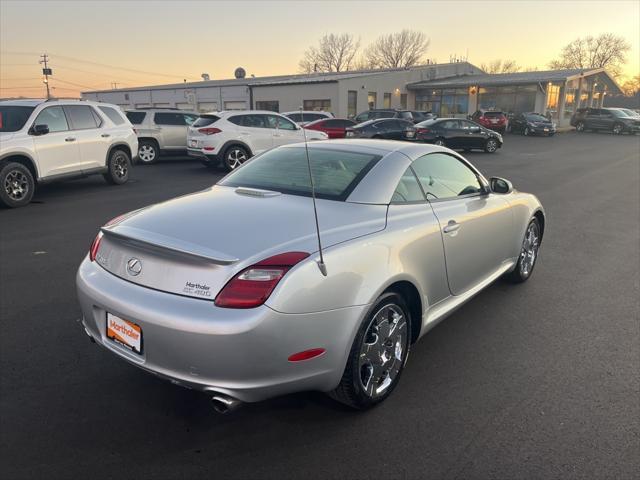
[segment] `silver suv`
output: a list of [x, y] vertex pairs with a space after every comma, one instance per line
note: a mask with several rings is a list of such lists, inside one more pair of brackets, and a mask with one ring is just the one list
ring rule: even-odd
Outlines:
[[77, 100], [37, 100], [12, 100], [0, 102], [0, 204], [9, 207], [22, 207], [30, 202], [37, 186], [49, 182], [101, 173], [108, 183], [118, 185], [128, 182], [132, 159], [138, 148], [138, 141], [131, 125], [117, 105]]
[[172, 109], [151, 109], [126, 110], [126, 116], [135, 128], [139, 142], [138, 157], [140, 163], [149, 164], [156, 162], [160, 154], [175, 154], [186, 153], [187, 147], [187, 128], [199, 117], [199, 113]]

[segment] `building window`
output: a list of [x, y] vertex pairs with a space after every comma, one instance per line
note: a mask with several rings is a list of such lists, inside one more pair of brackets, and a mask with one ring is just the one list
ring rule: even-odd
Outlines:
[[375, 109], [377, 104], [377, 92], [368, 92], [368, 108], [371, 109]]
[[524, 85], [522, 86], [510, 86], [490, 88], [479, 87], [478, 96], [478, 109], [485, 109], [500, 110], [513, 115], [526, 112], [531, 112], [535, 110], [535, 101], [538, 87], [535, 85]]
[[406, 109], [407, 107], [407, 95], [406, 93], [402, 93], [400, 96], [400, 106], [402, 109]]
[[358, 92], [356, 91], [348, 91], [348, 103], [347, 101], [348, 118], [352, 118], [356, 116], [357, 114], [357, 98]]
[[430, 90], [416, 96], [416, 110], [431, 112], [443, 117], [445, 116], [462, 115], [468, 114], [468, 90], [465, 88], [461, 89]]
[[303, 109], [305, 110], [322, 111], [326, 111], [331, 112], [331, 103], [330, 99], [315, 99], [313, 100], [303, 100]]
[[391, 93], [384, 93], [383, 104], [383, 108], [390, 109], [391, 107]]
[[279, 112], [279, 101], [256, 101], [256, 108], [257, 110], [261, 110]]

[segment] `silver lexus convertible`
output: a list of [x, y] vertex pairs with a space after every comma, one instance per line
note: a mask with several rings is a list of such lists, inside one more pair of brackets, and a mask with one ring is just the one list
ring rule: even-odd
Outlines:
[[[281, 394], [305, 390], [329, 392], [334, 398], [356, 408], [367, 408], [385, 399], [395, 388], [407, 361], [410, 346], [456, 308], [501, 276], [513, 282], [527, 281], [534, 269], [545, 227], [545, 214], [536, 196], [516, 191], [506, 179], [485, 177], [465, 159], [445, 147], [379, 140], [341, 140], [311, 143], [279, 147], [253, 158], [213, 187], [117, 217], [101, 228], [78, 272], [77, 283], [85, 330], [91, 339], [132, 364], [179, 385], [207, 392], [220, 411]], [[316, 198], [317, 225], [311, 184]]]

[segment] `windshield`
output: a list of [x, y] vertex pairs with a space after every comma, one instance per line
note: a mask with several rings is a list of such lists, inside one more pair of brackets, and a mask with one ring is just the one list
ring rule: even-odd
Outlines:
[[369, 114], [368, 118], [370, 119], [389, 118], [393, 118], [395, 114], [395, 112], [391, 111], [370, 111]]
[[623, 108], [624, 109], [620, 109], [624, 112], [629, 116], [632, 117], [636, 117], [640, 116], [640, 113], [634, 111], [629, 109]]
[[[310, 180], [305, 147], [290, 147], [274, 149], [256, 157], [225, 178], [219, 185], [235, 187], [248, 187], [276, 191], [286, 194], [306, 196], [311, 196]], [[316, 196], [324, 199], [344, 201], [366, 174], [381, 157], [372, 154], [342, 151], [309, 148], [309, 157], [312, 169]]]
[[494, 111], [484, 112], [484, 116], [490, 118], [497, 118], [502, 117], [504, 116], [503, 112]]
[[630, 116], [625, 112], [621, 110], [616, 109], [613, 109], [609, 110], [615, 117], [620, 118], [626, 118]]
[[548, 120], [547, 118], [541, 115], [537, 114], [526, 114], [525, 116], [528, 121], [537, 122], [547, 122]]
[[0, 106], [0, 132], [15, 132], [22, 129], [29, 118], [35, 107], [31, 106]]

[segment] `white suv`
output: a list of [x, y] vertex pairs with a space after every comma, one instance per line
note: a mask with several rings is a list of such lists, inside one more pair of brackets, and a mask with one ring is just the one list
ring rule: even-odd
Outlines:
[[252, 156], [277, 146], [304, 141], [306, 132], [306, 140], [323, 140], [329, 137], [323, 132], [303, 129], [287, 118], [280, 114], [268, 111], [232, 111], [214, 112], [201, 115], [189, 128], [187, 141], [188, 155], [201, 159], [205, 165], [216, 165], [220, 162], [229, 171], [235, 169]]
[[128, 181], [132, 154], [137, 154], [138, 142], [132, 126], [119, 108], [115, 105], [76, 100], [15, 100], [0, 102], [0, 204], [9, 207], [22, 207], [31, 201], [37, 184], [94, 174], [102, 174], [108, 183], [120, 185]]

